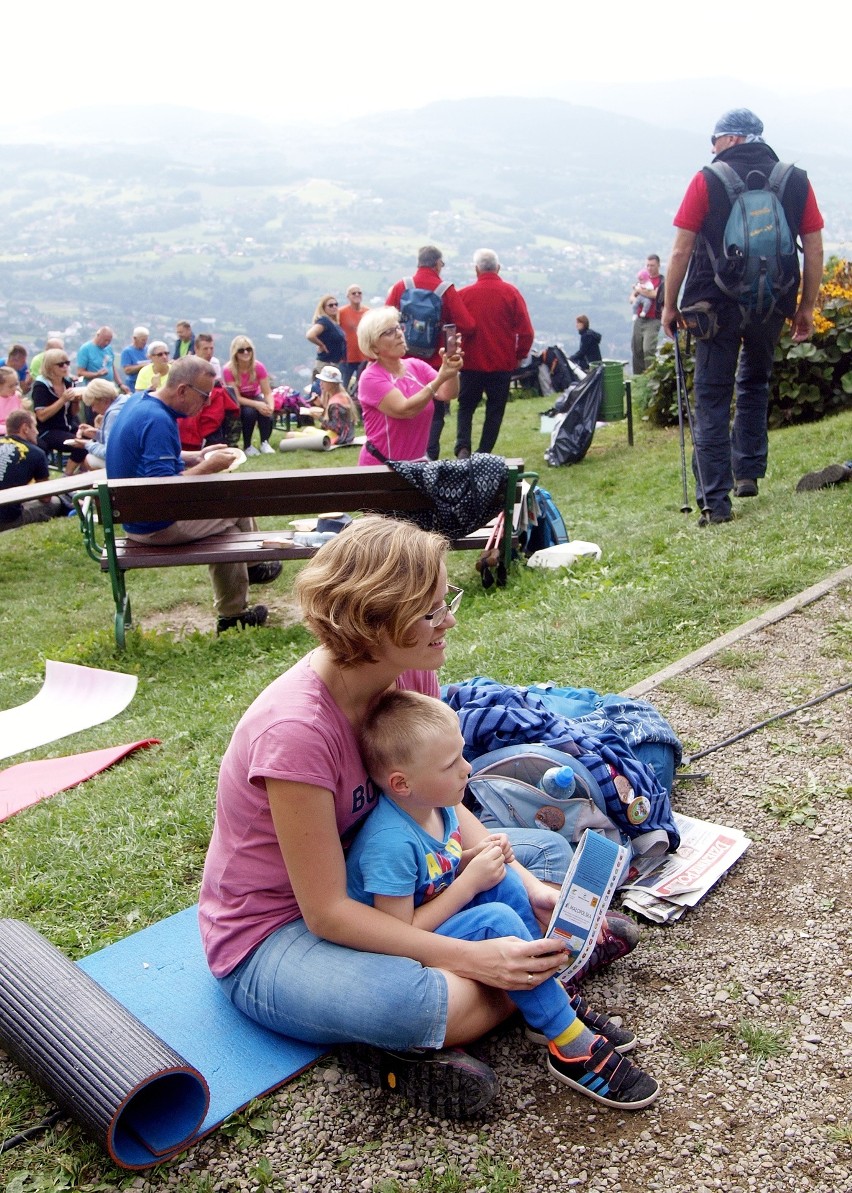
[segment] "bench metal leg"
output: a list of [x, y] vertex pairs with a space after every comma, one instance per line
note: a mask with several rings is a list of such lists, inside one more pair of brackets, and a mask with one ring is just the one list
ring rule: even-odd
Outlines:
[[116, 601], [116, 609], [114, 621], [115, 637], [117, 647], [119, 651], [124, 651], [126, 644], [126, 630], [132, 626], [132, 618], [129, 598], [125, 595], [123, 601]]

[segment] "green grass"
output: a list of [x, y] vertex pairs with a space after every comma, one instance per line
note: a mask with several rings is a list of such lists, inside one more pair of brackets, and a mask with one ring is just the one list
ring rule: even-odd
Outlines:
[[710, 1039], [700, 1041], [693, 1045], [684, 1047], [675, 1041], [671, 1042], [690, 1068], [697, 1070], [712, 1067], [718, 1063], [723, 1053], [724, 1043], [721, 1037], [714, 1036]]
[[748, 1052], [758, 1063], [762, 1063], [769, 1059], [785, 1055], [788, 1051], [788, 1032], [783, 1030], [775, 1030], [767, 1028], [756, 1022], [743, 1019], [738, 1025], [736, 1035], [745, 1046]]
[[[0, 826], [0, 914], [28, 921], [74, 959], [194, 903], [213, 816], [218, 765], [235, 723], [262, 688], [307, 650], [312, 639], [298, 624], [214, 638], [210, 585], [204, 567], [130, 573], [129, 588], [137, 621], [178, 608], [193, 610], [198, 630], [177, 641], [164, 632], [132, 632], [124, 655], [115, 654], [108, 580], [84, 554], [75, 521], [58, 521], [1, 535], [4, 628], [0, 641], [0, 709], [34, 698], [43, 683], [45, 658], [134, 673], [140, 680], [133, 702], [117, 719], [6, 763], [87, 750], [154, 736], [162, 741], [90, 781], [13, 817]], [[565, 516], [572, 537], [596, 541], [604, 551], [600, 562], [585, 561], [569, 572], [517, 568], [506, 588], [481, 589], [473, 552], [453, 554], [449, 561], [450, 580], [466, 593], [442, 678], [445, 682], [483, 673], [510, 684], [540, 679], [616, 692], [848, 564], [849, 493], [844, 487], [800, 496], [794, 490], [800, 474], [837, 459], [837, 444], [852, 441], [852, 413], [771, 436], [770, 471], [757, 500], [739, 503], [734, 524], [702, 530], [681, 514], [677, 434], [637, 423], [635, 448], [627, 448], [625, 423], [600, 430], [584, 463], [555, 471], [544, 466], [538, 416], [548, 401], [535, 399], [509, 404], [500, 447], [538, 469]], [[33, 1189], [37, 1178], [69, 1172], [79, 1188], [122, 1179], [74, 1126], [0, 1156], [0, 1187], [23, 1171]], [[0, 1139], [44, 1114], [45, 1098], [23, 1081], [0, 1095]], [[354, 463], [354, 452], [253, 458], [250, 468], [331, 467]], [[832, 649], [849, 657], [849, 622], [836, 626]], [[283, 596], [300, 565], [290, 563], [274, 591]], [[147, 1178], [165, 1186], [169, 1168]]]

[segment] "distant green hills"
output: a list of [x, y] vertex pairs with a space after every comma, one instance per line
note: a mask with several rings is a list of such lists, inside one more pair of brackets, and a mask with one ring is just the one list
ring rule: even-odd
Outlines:
[[[438, 243], [448, 261], [444, 276], [459, 286], [474, 280], [470, 260], [476, 247], [493, 247], [503, 259], [503, 276], [523, 289], [540, 340], [575, 346], [574, 317], [583, 311], [602, 334], [605, 356], [627, 359], [630, 328], [627, 292], [648, 251], [668, 255], [673, 213], [690, 176], [709, 156], [690, 133], [555, 100], [461, 100], [359, 119], [333, 129], [289, 129], [177, 109], [122, 109], [113, 115], [108, 139], [90, 129], [85, 111], [72, 126], [54, 125], [61, 143], [3, 145], [6, 184], [0, 197], [3, 235], [0, 251], [0, 346], [18, 338], [36, 349], [50, 331], [67, 330], [72, 349], [102, 323], [111, 323], [121, 346], [139, 321], [169, 339], [177, 317], [214, 330], [220, 358], [237, 331], [254, 337], [260, 357], [279, 380], [293, 383], [313, 359], [304, 335], [319, 296], [359, 281], [370, 300], [382, 300], [392, 282], [412, 270], [418, 245]], [[852, 239], [852, 158], [804, 158], [826, 217], [829, 244]]]

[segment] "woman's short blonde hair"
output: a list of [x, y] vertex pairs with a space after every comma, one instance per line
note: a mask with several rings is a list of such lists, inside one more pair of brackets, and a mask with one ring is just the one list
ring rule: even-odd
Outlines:
[[68, 354], [65, 349], [51, 349], [44, 352], [41, 369], [42, 374], [46, 374], [58, 365], [60, 361], [65, 361], [69, 359]]
[[118, 389], [113, 383], [101, 378], [95, 378], [85, 388], [83, 392], [83, 398], [87, 405], [90, 405], [93, 400], [99, 400], [109, 402], [114, 401], [118, 395]]
[[359, 348], [363, 354], [373, 360], [378, 358], [378, 341], [382, 333], [398, 325], [400, 321], [400, 313], [398, 308], [386, 306], [369, 310], [358, 323], [357, 334]]
[[445, 742], [459, 729], [458, 716], [450, 707], [433, 697], [410, 691], [396, 690], [385, 693], [367, 714], [359, 734], [361, 753], [369, 774], [382, 787], [391, 773], [398, 770], [403, 771], [416, 761], [429, 763], [429, 755], [435, 744]]
[[324, 545], [298, 576], [295, 586], [306, 624], [339, 664], [344, 667], [379, 661], [385, 640], [401, 648], [413, 644], [411, 628], [429, 609], [448, 547], [447, 541], [437, 534], [420, 530], [411, 524], [371, 514], [358, 520]]

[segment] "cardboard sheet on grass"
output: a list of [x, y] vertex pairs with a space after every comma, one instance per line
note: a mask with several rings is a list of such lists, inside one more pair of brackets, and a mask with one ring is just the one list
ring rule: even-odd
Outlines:
[[[183, 1144], [185, 1148], [253, 1099], [286, 1083], [323, 1056], [329, 1050], [285, 1037], [259, 1027], [232, 1006], [210, 973], [201, 945], [196, 907], [191, 907], [81, 960], [78, 965], [169, 1046], [202, 1074], [210, 1089], [209, 1109], [197, 1133]], [[151, 1165], [163, 1158], [152, 1156]]]
[[57, 793], [74, 787], [110, 767], [136, 750], [160, 743], [159, 739], [145, 739], [136, 742], [73, 755], [16, 764], [0, 772], [0, 821]]
[[65, 737], [108, 721], [124, 710], [133, 699], [138, 681], [135, 675], [46, 660], [44, 685], [36, 696], [24, 704], [0, 712], [0, 760], [60, 740]]

